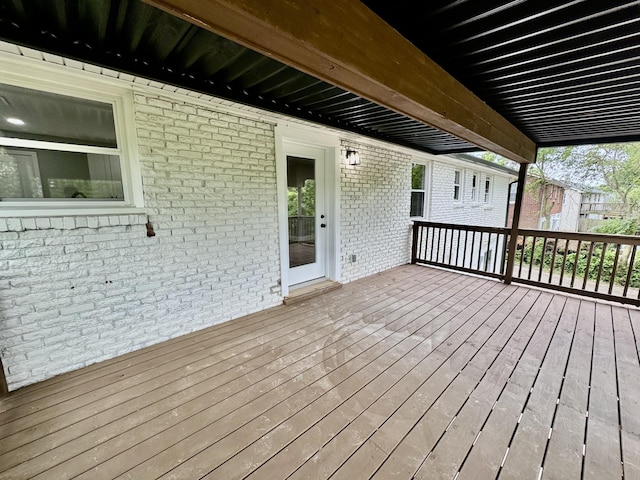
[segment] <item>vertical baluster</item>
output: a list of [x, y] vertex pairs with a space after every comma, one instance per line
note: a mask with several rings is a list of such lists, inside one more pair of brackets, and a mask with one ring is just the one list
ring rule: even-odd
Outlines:
[[522, 239], [522, 247], [520, 251], [520, 259], [519, 266], [518, 277], [521, 277], [524, 260], [524, 257], [526, 245], [526, 240], [527, 236], [525, 235], [521, 237]]
[[604, 241], [602, 248], [602, 253], [600, 257], [600, 259], [597, 276], [596, 280], [595, 291], [596, 292], [598, 292], [604, 262], [606, 251], [607, 245], [609, 245], [605, 242]]
[[455, 255], [455, 261], [454, 265], [457, 266], [458, 266], [459, 255], [460, 247], [460, 240], [461, 230], [457, 229], [456, 228], [457, 236], [456, 246]]
[[610, 296], [612, 293], [613, 287], [615, 283], [615, 277], [619, 259], [621, 244], [617, 242], [615, 256], [611, 274], [610, 283], [608, 293]]
[[439, 227], [438, 230], [438, 235], [436, 245], [436, 254], [435, 261], [436, 263], [440, 263], [439, 260], [440, 246], [441, 238], [441, 234], [442, 228]]
[[[499, 238], [502, 238], [503, 245], [501, 255], [500, 269], [500, 273], [503, 274], [505, 273], [506, 259], [508, 246], [510, 242], [510, 240], [509, 236], [505, 234], [501, 234]], [[515, 255], [515, 250], [514, 252], [510, 252], [509, 255]]]
[[589, 277], [591, 261], [592, 260], [592, 256], [595, 243], [596, 242], [592, 241], [591, 240], [588, 252], [587, 263], [584, 277], [583, 282], [582, 290], [586, 290], [586, 284]]
[[560, 275], [559, 281], [559, 285], [562, 285], [563, 282], [566, 263], [568, 252], [569, 243], [569, 239], [566, 239], [565, 242], [563, 257]]
[[478, 254], [476, 264], [476, 270], [478, 271], [482, 270], [480, 269], [480, 265], [482, 258], [482, 253], [483, 233], [485, 232], [480, 232], [480, 236], [478, 248]]
[[[635, 259], [636, 251], [637, 246], [633, 244], [631, 254], [629, 258], [629, 262], [627, 274], [625, 283], [623, 291], [623, 296], [626, 297], [630, 285], [633, 272]], [[639, 291], [639, 297], [640, 295], [640, 289]]]
[[537, 241], [537, 237], [533, 235], [533, 241], [531, 251], [530, 262], [528, 276], [527, 278], [530, 280], [533, 269], [534, 260], [535, 254], [535, 250]]
[[499, 245], [500, 234], [496, 232], [494, 251], [493, 273], [498, 273], [497, 269], [498, 249]]
[[541, 256], [538, 275], [538, 282], [541, 283], [542, 276], [544, 264], [545, 264], [546, 249], [547, 241], [547, 237], [541, 237], [542, 243]]
[[465, 232], [464, 246], [462, 264], [463, 269], [465, 266], [467, 254], [468, 233], [468, 230], [464, 230]]
[[432, 227], [431, 230], [430, 234], [431, 242], [429, 258], [429, 261], [433, 261], [433, 256], [435, 237], [435, 227]]
[[571, 288], [573, 288], [577, 270], [578, 262], [581, 254], [582, 244], [582, 240], [579, 240], [577, 246], [572, 274], [570, 285]]
[[469, 268], [472, 269], [473, 269], [473, 263], [475, 247], [475, 243], [476, 231], [472, 232], [471, 251], [470, 250]]
[[551, 284], [555, 265], [555, 260], [557, 248], [558, 240], [557, 236], [554, 240], [554, 244], [552, 256], [551, 261], [548, 283]]

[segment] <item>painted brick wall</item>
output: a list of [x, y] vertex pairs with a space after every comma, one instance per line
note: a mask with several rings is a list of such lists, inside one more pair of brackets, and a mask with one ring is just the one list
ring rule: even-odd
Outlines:
[[[410, 262], [410, 234], [411, 224], [409, 220], [411, 166], [410, 155], [372, 146], [343, 141], [343, 159], [347, 147], [357, 150], [360, 154], [361, 164], [357, 166], [341, 165], [341, 226], [342, 280], [347, 282], [383, 271]], [[351, 262], [351, 255], [356, 255], [356, 262]]]
[[10, 390], [64, 372], [280, 303], [274, 138], [272, 125], [149, 94], [135, 94], [136, 121], [145, 196], [145, 208], [156, 231], [156, 237], [146, 238], [146, 215], [118, 216], [0, 219], [0, 332], [1, 354]]
[[[510, 180], [507, 176], [479, 169], [465, 168], [437, 161], [433, 161], [431, 182], [432, 194], [431, 215], [430, 220], [436, 222], [501, 227], [505, 226], [508, 198], [508, 187]], [[493, 183], [491, 201], [486, 203], [471, 200], [471, 174], [474, 170], [479, 172], [482, 179], [479, 186], [479, 195], [483, 200], [484, 188], [484, 175], [492, 175]], [[453, 197], [454, 173], [457, 170], [461, 171], [462, 179], [462, 189], [460, 201], [454, 201]]]

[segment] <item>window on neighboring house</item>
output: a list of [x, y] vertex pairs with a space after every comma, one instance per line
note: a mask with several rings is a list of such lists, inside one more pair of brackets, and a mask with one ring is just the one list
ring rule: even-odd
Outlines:
[[101, 92], [80, 98], [68, 92], [63, 93], [30, 88], [0, 82], [0, 100], [3, 104], [0, 114], [0, 216], [5, 209], [34, 209], [44, 206], [65, 209], [77, 207], [110, 209], [126, 206], [141, 206], [141, 194], [134, 191], [131, 179], [127, 142], [125, 137], [124, 97]]
[[480, 178], [479, 174], [476, 172], [472, 172], [471, 177], [471, 188], [470, 193], [471, 201], [476, 202], [478, 201], [478, 193]]
[[484, 203], [491, 203], [492, 185], [492, 180], [491, 176], [485, 176], [484, 185]]
[[457, 170], [455, 171], [454, 172], [454, 186], [453, 199], [457, 201], [458, 200], [460, 200], [461, 196], [461, 172]]
[[426, 166], [423, 164], [412, 164], [411, 185], [411, 194], [410, 217], [423, 217], [425, 212], [426, 188], [425, 189], [426, 181]]
[[509, 195], [508, 202], [511, 204], [515, 204], [516, 200], [517, 190], [517, 183], [514, 182], [509, 185]]

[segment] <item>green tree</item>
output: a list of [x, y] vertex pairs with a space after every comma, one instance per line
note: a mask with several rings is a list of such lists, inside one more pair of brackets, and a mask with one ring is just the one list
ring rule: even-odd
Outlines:
[[640, 143], [627, 143], [625, 144], [611, 144], [582, 147], [575, 152], [570, 162], [577, 177], [584, 182], [594, 185], [598, 185], [600, 189], [613, 195], [620, 204], [625, 217], [631, 217], [638, 218], [640, 207]]
[[[288, 187], [288, 216], [315, 216], [315, 181], [312, 179], [307, 179], [299, 191], [296, 187]], [[299, 211], [298, 196], [300, 191], [301, 198], [300, 207], [300, 213]]]

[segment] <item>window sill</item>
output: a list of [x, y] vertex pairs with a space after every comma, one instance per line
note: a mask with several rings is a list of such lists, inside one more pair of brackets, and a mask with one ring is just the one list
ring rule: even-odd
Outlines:
[[13, 209], [4, 211], [0, 210], [0, 232], [17, 232], [29, 230], [71, 230], [81, 228], [96, 228], [116, 226], [144, 225], [147, 221], [146, 213], [143, 208], [123, 207], [124, 208], [84, 209], [41, 209], [37, 211], [32, 209], [26, 210]]

